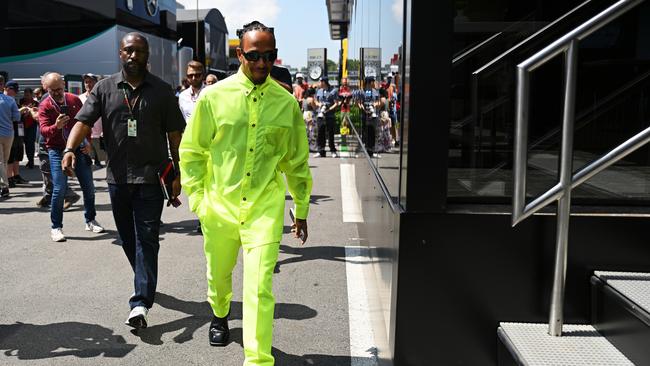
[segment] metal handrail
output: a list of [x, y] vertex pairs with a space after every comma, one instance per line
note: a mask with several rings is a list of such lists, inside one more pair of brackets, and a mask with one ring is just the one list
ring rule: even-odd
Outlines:
[[[549, 334], [553, 336], [562, 336], [563, 312], [567, 258], [569, 221], [572, 190], [590, 178], [650, 141], [650, 127], [641, 132], [582, 169], [577, 174], [572, 175], [574, 118], [578, 44], [580, 41], [644, 1], [645, 0], [620, 0], [614, 4], [524, 61], [517, 66], [516, 124], [514, 170], [513, 216], [512, 221], [513, 226], [525, 219], [554, 201], [558, 200], [555, 265], [549, 322]], [[564, 51], [565, 57], [564, 102], [559, 182], [526, 206], [526, 183], [529, 105], [530, 73]]]
[[452, 59], [452, 67], [456, 66], [462, 62], [477, 51], [493, 41], [494, 40], [499, 37], [504, 33], [502, 32], [498, 32], [493, 35], [489, 37], [485, 40], [481, 42], [477, 45], [463, 52], [457, 56]]
[[477, 77], [486, 70], [492, 68], [496, 64], [512, 53], [538, 36], [578, 11], [593, 0], [586, 0], [560, 17], [556, 19], [536, 32], [504, 52], [479, 68], [472, 73], [472, 77]]

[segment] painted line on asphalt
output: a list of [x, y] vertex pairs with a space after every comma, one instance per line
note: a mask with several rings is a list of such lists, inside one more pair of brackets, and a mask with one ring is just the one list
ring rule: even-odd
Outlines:
[[364, 270], [364, 265], [368, 265], [367, 257], [362, 255], [362, 247], [345, 246], [346, 260], [346, 269], [349, 315], [350, 346], [351, 366], [377, 366], [377, 350], [371, 325], [368, 297], [365, 285]]
[[340, 163], [341, 189], [341, 198], [343, 222], [358, 223], [364, 222], [363, 218], [361, 202], [356, 186], [355, 167], [353, 164], [345, 163]]

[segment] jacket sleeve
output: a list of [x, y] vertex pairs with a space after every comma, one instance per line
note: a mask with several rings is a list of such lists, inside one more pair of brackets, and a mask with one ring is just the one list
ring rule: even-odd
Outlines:
[[199, 99], [184, 132], [179, 148], [181, 179], [181, 184], [189, 199], [190, 209], [197, 214], [200, 204], [204, 197], [206, 177], [208, 178], [209, 149], [216, 132], [214, 121], [212, 116], [211, 105], [208, 98], [199, 98]]
[[171, 89], [168, 90], [167, 97], [168, 100], [166, 104], [168, 109], [165, 114], [166, 119], [165, 122], [165, 132], [173, 132], [178, 131], [183, 132], [186, 127], [186, 123], [182, 110]]
[[285, 174], [289, 192], [293, 199], [295, 206], [295, 212], [296, 218], [303, 219], [307, 218], [309, 211], [309, 204], [312, 187], [312, 179], [308, 163], [309, 153], [309, 148], [304, 121], [297, 104], [292, 103], [293, 107], [292, 117], [293, 116], [292, 129], [289, 136], [289, 144], [287, 153], [279, 163], [279, 167]]
[[81, 106], [75, 117], [75, 120], [80, 121], [86, 125], [92, 128], [94, 124], [102, 115], [102, 105], [101, 100], [97, 93], [99, 88], [97, 85], [96, 85], [91, 92], [84, 103], [83, 102]]
[[55, 121], [50, 121], [48, 114], [47, 103], [41, 103], [39, 107], [38, 116], [40, 131], [41, 134], [46, 140], [51, 138], [55, 133], [58, 130], [56, 126]]

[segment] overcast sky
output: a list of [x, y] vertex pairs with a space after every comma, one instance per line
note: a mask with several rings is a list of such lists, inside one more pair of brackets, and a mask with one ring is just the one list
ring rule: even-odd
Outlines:
[[[337, 62], [341, 42], [330, 39], [326, 0], [198, 0], [198, 5], [199, 9], [216, 8], [221, 12], [225, 19], [230, 38], [236, 38], [236, 29], [253, 20], [257, 20], [270, 27], [274, 27], [280, 57], [284, 64], [294, 67], [304, 67], [307, 63], [307, 48], [328, 48], [328, 58]], [[402, 0], [356, 0], [357, 23], [359, 24], [362, 16], [365, 24], [364, 29], [351, 30], [350, 51], [349, 58], [358, 58], [358, 48], [362, 46], [369, 47], [382, 47], [382, 57], [384, 65], [397, 50], [401, 42]], [[187, 9], [197, 9], [197, 0], [177, 0], [181, 4]], [[380, 44], [379, 32], [382, 36]], [[378, 18], [382, 18], [381, 25]]]

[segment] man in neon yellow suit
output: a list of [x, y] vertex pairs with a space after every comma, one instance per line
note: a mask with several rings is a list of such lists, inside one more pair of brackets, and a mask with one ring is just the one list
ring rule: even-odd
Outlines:
[[271, 354], [274, 301], [272, 290], [272, 277], [277, 258], [283, 229], [286, 188], [282, 172], [295, 205], [296, 226], [295, 235], [301, 238], [303, 245], [307, 237], [307, 221], [312, 181], [308, 163], [308, 142], [300, 109], [292, 95], [269, 76], [277, 51], [272, 30], [258, 22], [251, 22], [240, 31], [241, 45], [236, 51], [241, 64], [238, 73], [204, 90], [200, 96], [180, 144], [180, 165], [182, 185], [189, 197], [190, 207], [199, 217], [203, 229], [205, 254], [207, 261], [208, 299], [214, 313], [209, 332], [210, 345], [221, 346], [228, 344], [229, 332], [227, 322], [232, 294], [232, 271], [236, 263], [239, 247], [243, 247], [244, 282], [243, 287], [243, 337], [245, 360], [244, 365], [274, 365], [274, 359]]

